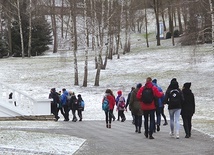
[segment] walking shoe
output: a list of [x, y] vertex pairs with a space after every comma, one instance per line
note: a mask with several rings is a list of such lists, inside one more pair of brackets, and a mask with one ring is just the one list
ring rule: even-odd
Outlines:
[[135, 131], [137, 134], [138, 130], [138, 129], [136, 129]]
[[109, 124], [108, 128], [111, 128], [111, 124]]
[[107, 129], [109, 127], [107, 123], [106, 126]]
[[138, 132], [139, 133], [141, 133], [140, 129]]
[[187, 135], [186, 134], [185, 138], [189, 138], [191, 136]]
[[162, 125], [165, 126], [169, 124], [166, 122]]
[[155, 138], [151, 135], [150, 137], [149, 135], [149, 139], [153, 139]]
[[176, 135], [176, 139], [179, 139], [179, 135]]
[[144, 132], [145, 137], [148, 138], [148, 133]]
[[159, 133], [160, 129], [160, 126], [158, 124], [157, 126], [157, 130]]
[[169, 133], [172, 138], [174, 135], [174, 134], [175, 133], [171, 132]]

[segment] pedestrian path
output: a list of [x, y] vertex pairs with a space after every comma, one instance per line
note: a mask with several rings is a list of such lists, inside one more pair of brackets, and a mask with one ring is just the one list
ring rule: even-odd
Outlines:
[[77, 131], [73, 135], [82, 138], [87, 139], [80, 149], [74, 155], [127, 155], [136, 154], [134, 155], [151, 154], [166, 155], [170, 154], [177, 155], [213, 155], [214, 153], [214, 139], [195, 130], [192, 131], [192, 137], [188, 139], [184, 138], [185, 134], [182, 125], [180, 131], [180, 138], [176, 139], [169, 136], [169, 125], [165, 126], [161, 126], [160, 132], [154, 133], [154, 139], [153, 140], [145, 138], [144, 133], [135, 133], [135, 128], [131, 121], [120, 122], [116, 121], [112, 123], [112, 129], [105, 128], [105, 121], [87, 121], [75, 124], [70, 124], [72, 129], [72, 131]]
[[[72, 141], [68, 138], [76, 137], [76, 142], [79, 138], [81, 144], [79, 149], [72, 155], [136, 155], [152, 154], [165, 155], [171, 154], [176, 155], [214, 155], [214, 139], [206, 135], [195, 130], [192, 131], [192, 137], [187, 139], [183, 130], [183, 128], [181, 125], [180, 134], [180, 138], [176, 139], [169, 136], [169, 125], [165, 126], [161, 126], [160, 131], [153, 134], [155, 139], [147, 139], [144, 135], [142, 129], [142, 133], [135, 133], [135, 128], [131, 121], [127, 120], [124, 122], [116, 121], [112, 122], [112, 128], [110, 129], [105, 127], [105, 120], [90, 121], [92, 120], [86, 120], [74, 122], [71, 121], [67, 122], [61, 120], [57, 122], [51, 121], [30, 121], [24, 122], [25, 127], [17, 126], [18, 123], [9, 122], [4, 125], [4, 122], [1, 122], [1, 132], [9, 130], [19, 132], [30, 134], [40, 135], [36, 137], [52, 136], [55, 135], [59, 136], [57, 143], [61, 143], [56, 145], [61, 145], [63, 142], [63, 146], [65, 150], [69, 150], [74, 145], [71, 145]], [[1, 144], [0, 151], [0, 155], [35, 155], [39, 154], [44, 155], [48, 154], [55, 155], [62, 155], [62, 153], [44, 152], [40, 146], [38, 149], [33, 151], [28, 151], [31, 149], [18, 149], [18, 147], [9, 148], [5, 144]], [[48, 142], [47, 147], [53, 147], [55, 146], [50, 144], [54, 142]], [[8, 136], [1, 135], [0, 143], [2, 139]], [[8, 129], [8, 124], [10, 126]]]

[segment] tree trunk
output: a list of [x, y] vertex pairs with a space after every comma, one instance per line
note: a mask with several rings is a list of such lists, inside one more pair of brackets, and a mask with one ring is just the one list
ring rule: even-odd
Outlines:
[[57, 35], [57, 28], [56, 24], [55, 9], [55, 0], [52, 0], [51, 8], [52, 8], [51, 16], [52, 26], [53, 36], [54, 40], [53, 47], [53, 53], [57, 53], [58, 48], [57, 50], [58, 47], [57, 46], [57, 40], [58, 42]]
[[22, 25], [21, 18], [20, 7], [19, 0], [17, 0], [17, 4], [18, 14], [19, 23], [20, 33], [21, 43], [22, 57], [23, 59], [25, 57], [24, 50], [24, 45], [23, 36]]
[[32, 0], [30, 0], [29, 4], [30, 2], [29, 7], [29, 34], [28, 47], [28, 57], [31, 57], [31, 45], [32, 31], [31, 32], [32, 28], [32, 11], [31, 13], [32, 9]]
[[146, 34], [146, 39], [147, 47], [149, 47], [148, 34], [148, 26], [147, 13], [147, 4], [146, 6], [147, 2], [148, 1], [144, 1], [145, 3], [145, 20]]
[[181, 20], [181, 16], [180, 5], [180, 0], [177, 0], [177, 5], [178, 3], [177, 8], [177, 13], [178, 17], [179, 29], [180, 34], [183, 34], [183, 29]]
[[86, 0], [84, 0], [84, 9], [85, 7], [84, 12], [84, 23], [85, 37], [85, 46], [84, 44], [85, 48], [85, 61], [84, 72], [83, 87], [87, 87], [87, 83], [88, 71], [88, 33], [87, 18], [87, 11], [86, 11], [87, 9]]
[[160, 32], [159, 17], [159, 1], [157, 0], [153, 0], [154, 8], [155, 15], [156, 19], [156, 24], [157, 28], [156, 32], [157, 30], [156, 36], [157, 42], [157, 46], [158, 46], [162, 45], [160, 43]]

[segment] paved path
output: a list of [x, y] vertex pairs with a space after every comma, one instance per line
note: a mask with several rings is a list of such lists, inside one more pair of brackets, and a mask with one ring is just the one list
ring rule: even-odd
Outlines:
[[192, 137], [188, 139], [184, 138], [185, 136], [182, 125], [180, 131], [180, 139], [176, 139], [169, 136], [169, 125], [165, 126], [161, 126], [161, 131], [153, 134], [155, 139], [151, 140], [145, 138], [144, 134], [135, 133], [135, 127], [131, 123], [131, 121], [127, 121], [123, 122], [116, 121], [112, 123], [112, 129], [105, 128], [105, 120], [101, 121], [96, 121], [68, 122], [61, 121], [52, 123], [59, 123], [61, 128], [54, 128], [50, 130], [41, 128], [41, 129], [28, 128], [20, 130], [23, 130], [46, 133], [54, 133], [73, 136], [80, 138], [86, 139], [85, 143], [82, 145], [78, 151], [73, 154], [76, 155], [132, 155], [150, 155], [152, 154], [165, 155], [171, 154], [176, 155], [214, 155], [214, 139], [195, 130], [192, 131]]

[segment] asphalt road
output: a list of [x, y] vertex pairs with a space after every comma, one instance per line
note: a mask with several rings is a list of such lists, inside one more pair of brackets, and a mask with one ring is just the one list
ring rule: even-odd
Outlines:
[[117, 121], [113, 122], [111, 129], [105, 127], [105, 121], [82, 121], [84, 122], [68, 123], [65, 132], [70, 135], [82, 138], [87, 139], [85, 143], [81, 147], [74, 155], [132, 155], [130, 154], [139, 155], [149, 154], [167, 155], [171, 154], [176, 155], [214, 155], [214, 139], [195, 130], [192, 131], [192, 138], [185, 138], [184, 139], [185, 135], [182, 124], [180, 127], [180, 138], [178, 139], [169, 136], [169, 125], [165, 126], [161, 126], [161, 130], [153, 135], [155, 139], [146, 139], [143, 133], [135, 133], [135, 128], [130, 121], [121, 122]]

